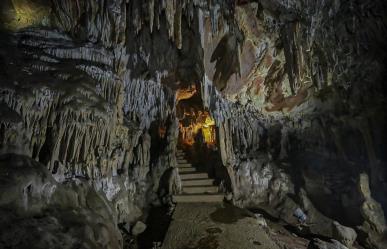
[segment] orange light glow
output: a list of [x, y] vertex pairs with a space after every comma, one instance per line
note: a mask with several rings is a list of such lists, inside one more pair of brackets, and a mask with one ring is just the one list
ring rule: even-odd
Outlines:
[[184, 144], [188, 145], [192, 145], [202, 139], [202, 142], [210, 146], [216, 144], [215, 121], [211, 117], [208, 112], [197, 111], [199, 112], [195, 113], [185, 113], [185, 118], [189, 119], [188, 126], [186, 123], [184, 126], [184, 120], [180, 120], [179, 126], [182, 139]]
[[182, 89], [178, 89], [176, 93], [176, 99], [178, 103], [181, 100], [189, 99], [194, 95], [196, 94], [197, 90], [195, 84], [193, 84], [187, 88]]
[[159, 134], [160, 138], [164, 138], [166, 133], [166, 127], [161, 127], [163, 126], [159, 127]]
[[20, 0], [12, 0], [11, 2], [13, 7], [13, 11], [9, 10], [12, 15], [12, 19], [5, 23], [6, 27], [12, 30], [18, 30], [30, 26], [42, 24], [46, 18], [47, 23], [49, 12], [49, 7], [44, 5], [38, 2], [42, 1]]

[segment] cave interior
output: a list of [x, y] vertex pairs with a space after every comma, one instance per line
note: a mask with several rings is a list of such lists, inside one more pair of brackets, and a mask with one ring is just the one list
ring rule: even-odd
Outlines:
[[0, 249], [99, 249], [387, 249], [387, 129], [386, 106], [387, 58], [387, 2], [382, 0], [109, 0], [0, 0]]

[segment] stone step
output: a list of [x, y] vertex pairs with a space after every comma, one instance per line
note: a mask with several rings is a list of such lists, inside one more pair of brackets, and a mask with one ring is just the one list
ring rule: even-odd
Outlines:
[[212, 179], [196, 179], [194, 180], [182, 180], [182, 185], [183, 187], [188, 186], [204, 186], [213, 185], [214, 180]]
[[209, 178], [207, 173], [189, 173], [185, 174], [180, 174], [180, 178], [183, 180], [190, 179], [207, 179]]
[[186, 160], [185, 157], [176, 157], [177, 160]]
[[178, 158], [177, 162], [180, 163], [188, 163], [187, 160], [183, 159], [185, 160], [180, 160], [182, 159], [179, 160]]
[[179, 167], [179, 173], [191, 173], [196, 172], [196, 168], [190, 167]]
[[220, 194], [192, 194], [190, 195], [174, 195], [173, 197], [173, 201], [177, 203], [182, 203], [203, 202], [222, 202], [224, 198], [224, 196]]
[[188, 163], [182, 163], [178, 164], [179, 169], [180, 168], [183, 168], [192, 167], [192, 164]]
[[188, 194], [197, 194], [214, 193], [218, 193], [219, 190], [217, 186], [193, 186], [191, 187], [183, 187], [182, 192]]

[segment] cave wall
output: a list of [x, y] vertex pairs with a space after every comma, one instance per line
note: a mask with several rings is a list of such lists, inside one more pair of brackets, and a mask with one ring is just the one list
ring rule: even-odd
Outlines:
[[[176, 145], [175, 100], [174, 84], [178, 84], [178, 76], [188, 65], [179, 64], [193, 51], [189, 44], [181, 51], [178, 43], [192, 43], [189, 36], [192, 32], [188, 31], [187, 39], [174, 42], [170, 42], [170, 28], [175, 27], [166, 18], [175, 6], [162, 6], [135, 1], [128, 3], [124, 1], [8, 1], [2, 5], [2, 13], [8, 14], [2, 28], [1, 51], [1, 149], [2, 153], [15, 153], [28, 156], [46, 165], [57, 181], [62, 182], [76, 178], [86, 179], [97, 191], [102, 191], [113, 206], [120, 222], [132, 222], [140, 217], [142, 209], [157, 198], [155, 194], [160, 177], [167, 168], [174, 165], [174, 153]], [[151, 160], [151, 146], [150, 127], [153, 122], [166, 128], [166, 144], [160, 150], [160, 157]], [[49, 9], [40, 20], [18, 20], [19, 11], [32, 17], [40, 8]], [[161, 81], [170, 78], [168, 87]], [[153, 30], [153, 21], [147, 18], [156, 18]]]
[[[260, 1], [249, 3], [241, 1], [234, 10], [234, 22], [227, 22], [219, 18], [217, 32], [213, 32], [210, 15], [200, 21], [201, 41], [204, 51], [204, 62], [205, 74], [202, 83], [203, 102], [211, 112], [219, 128], [219, 145], [223, 162], [231, 178], [233, 189], [234, 203], [246, 207], [269, 206], [269, 210], [277, 209], [274, 215], [285, 217], [293, 207], [293, 200], [299, 206], [305, 198], [316, 208], [309, 208], [310, 216], [319, 216], [319, 232], [329, 236], [329, 227], [323, 232], [323, 216], [338, 220], [346, 225], [359, 226], [369, 222], [364, 206], [367, 201], [359, 188], [363, 183], [361, 179], [363, 174], [369, 175], [372, 196], [383, 205], [377, 204], [378, 222], [385, 223], [382, 209], [386, 210], [386, 164], [384, 140], [386, 136], [384, 107], [385, 53], [386, 22], [385, 17], [386, 5], [382, 2], [352, 2], [347, 4], [341, 1]], [[287, 196], [296, 196], [290, 202]]]
[[[151, 203], [159, 205], [160, 180], [170, 167], [175, 165], [175, 154], [178, 132], [178, 125], [175, 112], [176, 90], [201, 81], [203, 70], [197, 11], [201, 8], [210, 10], [208, 3], [199, 1], [98, 1], [87, 0], [45, 1], [6, 0], [0, 4], [1, 15], [0, 106], [1, 113], [0, 146], [1, 154], [7, 157], [7, 165], [21, 157], [26, 156], [45, 165], [59, 185], [80, 181], [107, 199], [116, 225], [120, 223], [131, 224], [140, 218]], [[22, 190], [27, 188], [29, 183], [23, 182]], [[163, 135], [155, 131], [164, 129]], [[85, 210], [91, 207], [82, 206]]]
[[27, 156], [10, 154], [0, 155], [0, 189], [2, 193], [0, 197], [1, 213], [0, 224], [0, 247], [5, 248], [109, 248], [114, 249], [123, 247], [123, 237], [118, 227], [119, 222], [115, 212], [106, 196], [98, 192], [83, 179], [77, 179], [60, 183], [54, 179], [51, 172], [47, 170], [46, 166]]

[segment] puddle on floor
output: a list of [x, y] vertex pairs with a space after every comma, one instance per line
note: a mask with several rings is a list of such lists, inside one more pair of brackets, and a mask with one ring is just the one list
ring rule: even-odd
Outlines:
[[212, 221], [220, 223], [229, 224], [236, 223], [237, 221], [246, 217], [250, 217], [250, 215], [244, 210], [227, 203], [225, 203], [224, 206], [219, 208], [214, 212], [210, 214], [210, 217]]
[[223, 232], [220, 228], [216, 227], [214, 227], [206, 229], [206, 231], [208, 234], [208, 235], [200, 239], [195, 246], [191, 246], [184, 248], [187, 249], [219, 249], [219, 243], [217, 239], [219, 234]]

